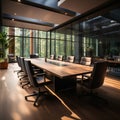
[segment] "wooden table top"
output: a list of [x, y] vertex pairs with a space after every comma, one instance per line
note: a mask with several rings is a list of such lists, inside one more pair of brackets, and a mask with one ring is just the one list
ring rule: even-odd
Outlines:
[[80, 75], [87, 73], [90, 73], [92, 71], [93, 67], [83, 65], [72, 63], [60, 61], [47, 59], [47, 61], [46, 63], [44, 58], [36, 58], [38, 59], [34, 58], [36, 59], [30, 59], [32, 64], [42, 69], [50, 72], [56, 76], [61, 78], [73, 76]]

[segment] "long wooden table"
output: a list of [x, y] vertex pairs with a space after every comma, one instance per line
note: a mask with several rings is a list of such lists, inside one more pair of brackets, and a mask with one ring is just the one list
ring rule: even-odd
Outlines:
[[82, 75], [88, 73], [90, 73], [92, 71], [92, 67], [88, 66], [86, 66], [78, 64], [66, 62], [54, 60], [47, 59], [47, 61], [46, 63], [44, 58], [38, 58], [36, 59], [30, 59], [32, 64], [42, 69], [47, 72], [48, 72], [52, 75], [52, 79], [54, 84], [54, 91], [56, 92], [60, 90], [68, 89], [74, 87], [76, 87], [76, 76], [78, 75]]

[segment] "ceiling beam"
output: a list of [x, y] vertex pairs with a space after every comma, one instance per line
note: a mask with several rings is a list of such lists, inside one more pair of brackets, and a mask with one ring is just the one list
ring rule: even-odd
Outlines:
[[[38, 2], [40, 3], [33, 1], [35, 0], [31, 1], [33, 0], [21, 0], [20, 3], [23, 4], [24, 4], [36, 7], [40, 8], [54, 12], [61, 14], [65, 14], [64, 15], [73, 17], [76, 16], [76, 12], [63, 8], [57, 7], [59, 6], [55, 6], [43, 5], [45, 4]], [[13, 1], [18, 2], [18, 0], [10, 0]]]
[[101, 5], [96, 7], [96, 8], [91, 9], [88, 11], [84, 13], [69, 20], [63, 23], [58, 26], [55, 27], [50, 30], [50, 31], [54, 31], [55, 30], [63, 27], [69, 24], [73, 24], [71, 23], [76, 22], [81, 23], [79, 22], [84, 21], [92, 18], [102, 14], [106, 12], [107, 10], [107, 12], [112, 9], [115, 8], [116, 8], [120, 7], [120, 1], [118, 1], [116, 2], [115, 0], [111, 0], [103, 4], [101, 4]]
[[52, 23], [45, 22], [35, 19], [25, 17], [13, 15], [8, 14], [4, 13], [3, 12], [2, 17], [5, 19], [13, 20], [17, 21], [29, 23], [34, 24], [41, 25], [45, 26], [54, 27], [54, 24]]

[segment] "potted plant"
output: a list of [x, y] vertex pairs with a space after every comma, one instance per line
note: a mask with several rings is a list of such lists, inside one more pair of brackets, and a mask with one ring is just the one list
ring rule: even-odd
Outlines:
[[8, 38], [7, 34], [5, 32], [1, 32], [0, 35], [0, 69], [7, 69], [8, 65], [7, 58], [6, 53], [7, 55], [7, 50], [9, 46], [9, 42], [13, 39], [9, 38]]

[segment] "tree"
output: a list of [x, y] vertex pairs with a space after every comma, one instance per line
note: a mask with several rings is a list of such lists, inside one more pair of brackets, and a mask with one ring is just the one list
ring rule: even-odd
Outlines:
[[9, 43], [12, 39], [13, 38], [8, 38], [7, 33], [3, 32], [1, 32], [0, 35], [0, 59], [2, 60], [6, 59], [6, 55], [8, 47], [9, 47]]

